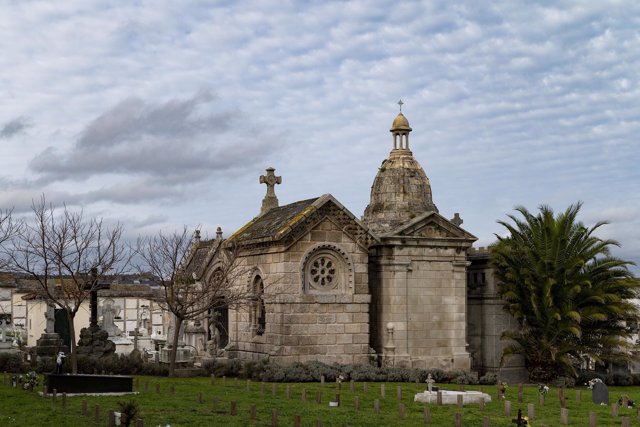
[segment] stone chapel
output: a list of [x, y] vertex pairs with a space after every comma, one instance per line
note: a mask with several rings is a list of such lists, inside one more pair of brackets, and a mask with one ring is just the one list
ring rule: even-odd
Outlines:
[[284, 364], [317, 360], [327, 363], [378, 363], [394, 366], [478, 371], [497, 370], [500, 354], [499, 336], [505, 323], [492, 281], [487, 251], [470, 249], [476, 238], [461, 227], [462, 221], [457, 213], [451, 220], [442, 216], [434, 202], [428, 176], [410, 151], [410, 134], [412, 129], [401, 111], [394, 119], [390, 130], [391, 151], [378, 170], [371, 188], [370, 202], [360, 220], [330, 194], [280, 206], [273, 187], [282, 181], [270, 167], [260, 179], [267, 187], [260, 214], [224, 240], [219, 229], [215, 240], [201, 241], [197, 232], [189, 266], [196, 278], [212, 274], [224, 248], [233, 246], [237, 252], [238, 262], [246, 272], [236, 285], [249, 287], [256, 296], [249, 308], [218, 310], [212, 330], [216, 330], [220, 356], [252, 360], [266, 358]]

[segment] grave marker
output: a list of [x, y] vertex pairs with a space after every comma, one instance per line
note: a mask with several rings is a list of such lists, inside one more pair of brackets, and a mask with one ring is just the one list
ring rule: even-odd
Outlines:
[[441, 405], [443, 404], [442, 401], [442, 393], [443, 392], [439, 391], [437, 393], [437, 405]]
[[82, 403], [82, 414], [83, 416], [87, 416], [88, 412], [88, 405], [86, 400], [83, 400]]
[[321, 404], [322, 400], [322, 392], [320, 391], [316, 391], [316, 402], [317, 404]]
[[219, 401], [218, 397], [214, 396], [212, 399], [212, 406], [214, 410], [216, 410], [218, 405]]
[[63, 392], [62, 395], [62, 407], [65, 408], [66, 408], [67, 404], [67, 396], [66, 392]]
[[256, 406], [255, 404], [251, 406], [250, 411], [250, 418], [251, 420], [255, 420], [256, 418], [257, 409], [256, 411]]
[[275, 397], [277, 393], [276, 385], [274, 382], [272, 385], [272, 396]]
[[374, 402], [374, 413], [379, 414], [380, 410], [380, 401], [377, 399], [375, 399]]
[[593, 386], [592, 393], [592, 402], [599, 405], [603, 403], [607, 405], [609, 404], [609, 393], [608, 388], [605, 384], [600, 382], [596, 382]]
[[203, 403], [203, 399], [202, 392], [200, 392], [199, 391], [197, 400], [199, 404], [202, 404]]
[[355, 390], [355, 382], [352, 378], [350, 381], [350, 391], [353, 393]]
[[457, 411], [454, 415], [454, 423], [455, 427], [462, 427], [462, 423], [461, 414], [458, 412]]
[[561, 408], [560, 411], [560, 420], [561, 424], [566, 425], [568, 425], [569, 419], [569, 412], [567, 408]]
[[615, 403], [611, 405], [611, 414], [613, 417], [617, 417], [618, 415], [618, 410], [619, 408], [617, 403]]
[[597, 427], [597, 416], [595, 412], [591, 411], [589, 413], [589, 427]]
[[423, 422], [426, 424], [430, 423], [430, 409], [429, 407], [425, 407], [423, 413]]
[[524, 427], [528, 425], [528, 424], [527, 420], [524, 419], [522, 415], [522, 410], [520, 409], [519, 408], [517, 418], [511, 420], [512, 424], [514, 424], [519, 427]]
[[277, 427], [278, 419], [277, 412], [274, 408], [272, 411], [272, 418], [271, 416], [272, 423], [272, 427]]
[[504, 412], [507, 417], [511, 416], [511, 401], [505, 400], [504, 403]]
[[462, 406], [463, 408], [463, 395], [457, 395], [457, 406], [461, 408]]
[[306, 389], [303, 389], [302, 392], [301, 396], [303, 401], [305, 401], [305, 403], [307, 399], [306, 396]]
[[621, 427], [630, 427], [630, 421], [629, 417], [624, 417], [622, 418]]
[[95, 423], [98, 424], [100, 420], [100, 407], [99, 405], [95, 405], [94, 415]]
[[359, 411], [360, 407], [360, 403], [359, 396], [355, 396], [354, 399], [354, 405], [355, 411]]
[[380, 389], [381, 397], [384, 398], [385, 396], [385, 385], [383, 382], [380, 387]]
[[368, 383], [366, 382], [364, 382], [363, 387], [363, 391], [366, 395], [368, 392]]
[[108, 413], [108, 422], [107, 422], [109, 427], [114, 427], [115, 425], [115, 414], [114, 410], [109, 410]]
[[490, 418], [488, 416], [484, 416], [483, 419], [483, 427], [490, 427]]
[[404, 419], [405, 417], [405, 405], [401, 403], [399, 405], [399, 417], [400, 419]]
[[231, 401], [230, 404], [230, 414], [231, 416], [235, 416], [237, 413], [237, 402], [235, 401]]
[[294, 427], [300, 427], [301, 425], [301, 419], [300, 415], [294, 415]]
[[286, 390], [286, 395], [288, 399], [291, 399], [291, 389], [290, 385], [287, 385]]
[[581, 402], [581, 390], [576, 390], [576, 400], [577, 402]]
[[535, 419], [535, 408], [533, 403], [529, 403], [527, 406], [527, 415], [530, 421], [531, 420]]
[[397, 386], [397, 398], [398, 400], [402, 400], [402, 388], [401, 386]]
[[251, 388], [251, 381], [252, 380], [248, 379], [246, 381], [246, 391], [249, 392]]
[[544, 406], [545, 398], [546, 397], [542, 394], [540, 394], [539, 397], [539, 404], [541, 407]]

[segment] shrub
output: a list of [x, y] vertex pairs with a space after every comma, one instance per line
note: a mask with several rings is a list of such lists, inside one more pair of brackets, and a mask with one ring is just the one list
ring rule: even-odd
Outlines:
[[614, 385], [621, 386], [631, 386], [633, 383], [633, 379], [630, 373], [619, 373], [613, 375], [613, 379]]
[[18, 373], [27, 371], [30, 367], [24, 362], [20, 353], [10, 353], [0, 353], [0, 371], [8, 372], [13, 373]]
[[586, 385], [591, 379], [597, 378], [605, 382], [606, 378], [606, 374], [587, 370], [583, 370], [578, 373], [576, 380], [576, 384], [581, 385]]
[[459, 371], [455, 373], [456, 375], [454, 381], [457, 384], [465, 384], [474, 385], [478, 384], [478, 380], [476, 376], [470, 374], [470, 373], [463, 371]]
[[497, 384], [497, 377], [496, 373], [490, 372], [488, 372], [479, 378], [479, 384], [484, 385], [493, 385]]
[[430, 374], [435, 382], [440, 383], [445, 383], [450, 381], [451, 379], [451, 375], [444, 371], [436, 368], [437, 369], [428, 369], [427, 371], [427, 375]]

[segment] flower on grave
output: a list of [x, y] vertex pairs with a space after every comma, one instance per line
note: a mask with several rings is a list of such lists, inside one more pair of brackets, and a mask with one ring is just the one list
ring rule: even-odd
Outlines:
[[543, 384], [539, 384], [538, 390], [540, 395], [545, 395], [549, 392], [549, 388], [547, 385]]
[[622, 407], [632, 408], [635, 407], [635, 402], [628, 397], [628, 395], [622, 395], [618, 400], [618, 405]]
[[32, 390], [37, 386], [38, 386], [39, 381], [38, 374], [34, 371], [30, 371], [25, 375], [23, 383], [23, 388], [26, 390]]
[[599, 378], [593, 378], [585, 385], [587, 385], [589, 389], [593, 389], [594, 385], [597, 383], [602, 383], [603, 381]]

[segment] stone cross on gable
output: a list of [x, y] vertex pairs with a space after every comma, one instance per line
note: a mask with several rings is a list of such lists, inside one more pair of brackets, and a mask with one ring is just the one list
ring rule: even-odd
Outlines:
[[276, 176], [274, 172], [275, 168], [270, 167], [266, 169], [267, 174], [260, 176], [260, 184], [267, 184], [267, 191], [262, 203], [261, 211], [261, 215], [278, 206], [278, 200], [274, 189], [276, 184], [281, 184], [282, 180], [281, 176]]
[[464, 222], [460, 216], [459, 213], [455, 213], [453, 218], [449, 221], [451, 222], [457, 226], [459, 227]]

